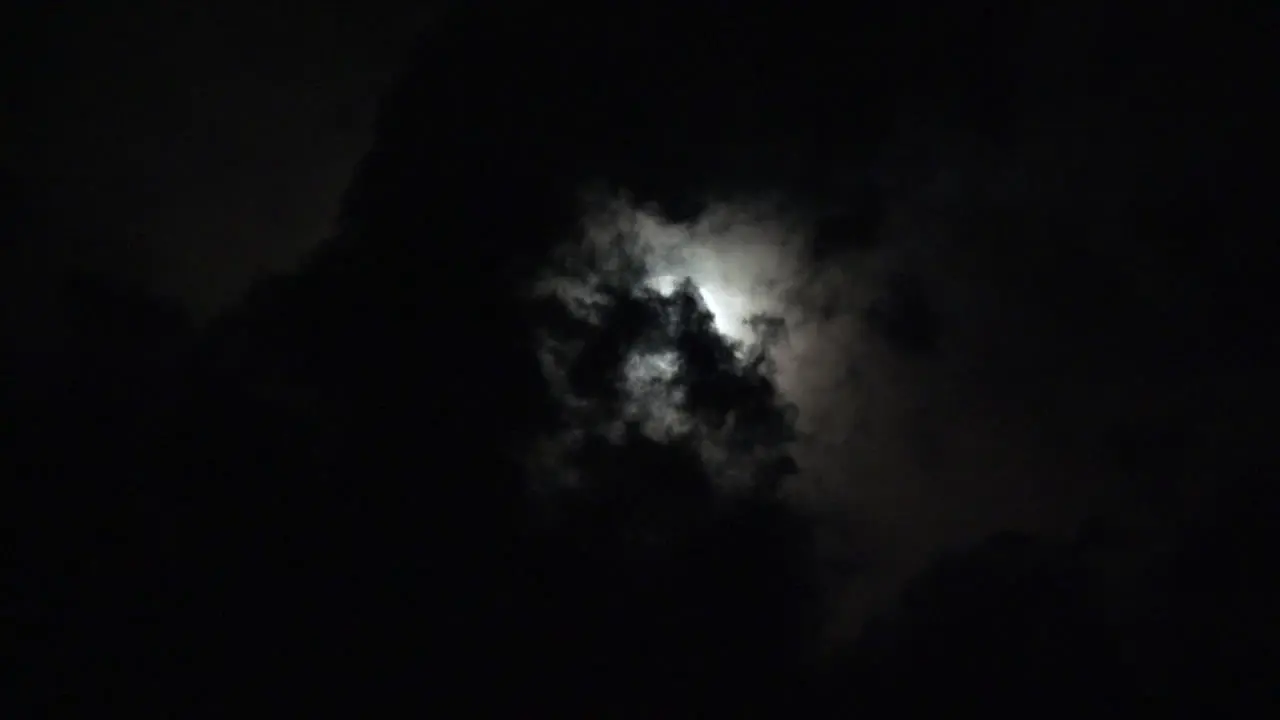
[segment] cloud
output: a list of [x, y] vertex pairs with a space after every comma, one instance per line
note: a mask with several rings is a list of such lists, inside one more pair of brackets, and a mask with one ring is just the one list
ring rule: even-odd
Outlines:
[[[814, 260], [811, 221], [767, 202], [714, 203], [686, 222], [671, 221], [657, 207], [638, 207], [624, 195], [587, 202], [580, 235], [567, 239], [555, 254], [536, 290], [542, 297], [555, 297], [582, 322], [601, 324], [602, 288], [613, 285], [669, 297], [687, 280], [714, 319], [715, 328], [742, 363], [762, 352], [782, 400], [795, 406], [800, 437], [792, 449], [801, 460], [801, 476], [831, 475], [835, 470], [818, 466], [830, 456], [819, 448], [838, 445], [847, 429], [849, 397], [855, 391], [849, 366], [860, 323], [848, 268], [828, 258], [822, 264]], [[679, 356], [665, 348], [639, 348], [624, 363], [622, 418], [641, 421], [654, 438], [688, 431], [691, 420], [680, 413], [679, 385], [672, 382], [679, 371]], [[569, 360], [584, 349], [546, 336], [543, 351], [544, 368], [569, 407], [585, 412], [587, 403], [574, 394], [564, 370]]]

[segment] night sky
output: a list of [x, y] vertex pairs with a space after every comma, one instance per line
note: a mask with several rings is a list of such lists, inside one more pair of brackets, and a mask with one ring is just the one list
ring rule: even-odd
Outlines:
[[[124, 10], [86, 1], [3, 11], [4, 75], [0, 159], [11, 245], [0, 252], [18, 397], [31, 408], [23, 467], [51, 467], [43, 501], [69, 533], [50, 556], [77, 557], [112, 532], [145, 538], [100, 552], [148, 589], [174, 567], [173, 597], [207, 597], [165, 624], [231, 655], [207, 618], [228, 603], [227, 637], [251, 637], [254, 622], [280, 622], [278, 653], [245, 665], [298, 664], [289, 682], [357, 687], [412, 692], [417, 647], [438, 642], [458, 678], [489, 677], [488, 646], [507, 648], [493, 682], [535, 688], [560, 673], [591, 675], [570, 716], [633, 702], [636, 717], [671, 716], [625, 696], [653, 678], [653, 698], [680, 697], [662, 659], [679, 658], [717, 711], [740, 716], [738, 669], [787, 677], [777, 695], [849, 704], [841, 677], [889, 709], [929, 705], [917, 687], [1034, 698], [1087, 682], [1076, 712], [1181, 708], [1186, 679], [1231, 668], [1275, 669], [1241, 648], [1275, 593], [1252, 555], [1270, 539], [1270, 375], [1276, 357], [1269, 288], [1278, 264], [1266, 174], [1275, 11], [1176, 3], [1151, 14], [1096, 1], [1064, 9], [997, 2], [982, 12], [912, 0], [840, 21], [819, 9], [730, 13], [709, 0], [540, 8], [521, 2], [448, 12], [402, 0], [342, 4], [146, 1]], [[803, 568], [814, 576], [819, 680], [778, 661], [805, 632], [783, 622]], [[1204, 682], [1197, 708], [1224, 716], [1255, 691]], [[964, 680], [945, 679], [975, 648], [1004, 653], [1004, 637], [1032, 638]], [[740, 516], [699, 512], [773, 483], [785, 489]], [[89, 586], [112, 608], [127, 582], [51, 580], [64, 599]], [[565, 657], [627, 657], [616, 664], [569, 660], [533, 672], [566, 626]], [[49, 291], [77, 272], [115, 290]], [[803, 519], [806, 555], [787, 545], [790, 512]], [[336, 657], [378, 655], [370, 680]], [[1046, 657], [1049, 679], [1006, 680]], [[1046, 572], [1047, 601], [1016, 582]], [[1104, 626], [1115, 634], [1086, 647], [1085, 629]], [[422, 621], [419, 608], [438, 601], [454, 609]], [[120, 493], [105, 476], [138, 477]], [[1077, 590], [1095, 601], [1074, 615]]]
[[6, 52], [20, 72], [6, 74], [6, 103], [4, 165], [28, 186], [27, 190], [79, 239], [67, 252], [73, 258], [144, 283], [204, 317], [239, 297], [257, 275], [290, 268], [329, 231], [344, 185], [370, 140], [374, 107], [425, 15], [413, 2], [380, 1], [365, 3], [135, 2], [126, 10], [95, 3], [66, 3], [5, 9]]

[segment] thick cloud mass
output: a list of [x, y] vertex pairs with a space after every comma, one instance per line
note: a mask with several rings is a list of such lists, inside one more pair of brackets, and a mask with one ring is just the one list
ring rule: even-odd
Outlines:
[[806, 244], [803, 234], [785, 226], [777, 220], [751, 216], [750, 212], [728, 207], [713, 209], [688, 224], [669, 222], [654, 212], [634, 212], [634, 242], [645, 260], [651, 286], [669, 295], [685, 277], [692, 281], [715, 318], [718, 331], [739, 343], [751, 344], [760, 340], [750, 320], [757, 315], [782, 316], [790, 303], [789, 293], [806, 273]]
[[[797, 425], [801, 438], [793, 451], [810, 461], [801, 474], [820, 475], [817, 448], [834, 443], [846, 429], [829, 423], [830, 414], [854, 391], [844, 371], [857, 324], [852, 295], [841, 262], [815, 263], [808, 223], [765, 203], [714, 204], [687, 223], [671, 221], [655, 208], [636, 208], [624, 197], [596, 205], [582, 220], [582, 235], [565, 243], [538, 289], [542, 294], [555, 294], [581, 318], [594, 322], [594, 301], [602, 283], [670, 297], [688, 282], [714, 320], [715, 328], [744, 364], [761, 352], [783, 401], [798, 408]], [[681, 414], [678, 384], [672, 382], [679, 370], [679, 355], [661, 347], [652, 351], [634, 350], [624, 365], [624, 419], [642, 420], [647, 433], [658, 439], [689, 430], [693, 422]], [[568, 405], [582, 407], [586, 401], [572, 397], [563, 380], [565, 358], [574, 351], [549, 338], [543, 354], [546, 371]]]

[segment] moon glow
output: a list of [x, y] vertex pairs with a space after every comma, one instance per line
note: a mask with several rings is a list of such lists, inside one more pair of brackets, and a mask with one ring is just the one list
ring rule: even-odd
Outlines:
[[[605, 286], [668, 295], [689, 281], [714, 319], [715, 328], [736, 351], [741, 362], [763, 348], [781, 399], [798, 408], [797, 426], [807, 447], [795, 448], [800, 463], [820, 445], [835, 444], [831, 406], [846, 407], [850, 350], [856, 344], [857, 322], [846, 263], [814, 262], [808, 226], [766, 204], [715, 205], [689, 223], [671, 222], [653, 208], [636, 208], [624, 198], [593, 206], [593, 211], [582, 219], [581, 234], [567, 239], [555, 254], [534, 292], [557, 297], [579, 319], [596, 324]], [[591, 412], [591, 399], [574, 397], [564, 374], [577, 348], [547, 337], [542, 353], [544, 373], [559, 391], [570, 414], [578, 413], [586, 424], [581, 430], [617, 432], [622, 420], [638, 422], [645, 433], [659, 439], [691, 431], [691, 419], [684, 416], [678, 387], [670, 381], [679, 371], [680, 356], [673, 352], [634, 351], [624, 362], [622, 384], [624, 417], [609, 421], [617, 425], [601, 428], [599, 414]], [[771, 320], [770, 337], [762, 337], [758, 316]]]

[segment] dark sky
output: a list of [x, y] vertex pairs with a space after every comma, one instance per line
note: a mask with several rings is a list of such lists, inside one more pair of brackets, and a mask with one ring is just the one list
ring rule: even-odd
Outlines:
[[[1166, 252], [1160, 241], [1131, 241], [1162, 221], [1179, 229], [1185, 200], [1223, 191], [1235, 145], [1258, 119], [1231, 109], [1250, 78], [1216, 76], [1215, 63], [1246, 69], [1259, 42], [1219, 42], [1237, 23], [1208, 24], [1194, 46], [1177, 12], [1145, 16], [1085, 6], [1074, 13], [1018, 12], [999, 44], [970, 43], [964, 64], [925, 60], [925, 41], [889, 42], [872, 58], [919, 85], [893, 89], [888, 132], [873, 154], [892, 188], [875, 263], [924, 277], [947, 324], [951, 348], [924, 365], [860, 346], [873, 378], [860, 410], [878, 429], [870, 440], [842, 443], [861, 477], [858, 502], [871, 508], [893, 543], [927, 546], [1010, 525], [1050, 526], [1075, 523], [1118, 477], [1105, 448], [1112, 425], [1141, 424], [1156, 415], [1218, 427], [1235, 398], [1250, 395], [1251, 381], [1221, 363], [1249, 353], [1226, 349], [1241, 333], [1229, 323], [1234, 301], [1218, 303], [1210, 272], [1228, 274], [1245, 243], [1234, 230], [1201, 247], [1202, 259]], [[146, 285], [204, 317], [227, 305], [264, 273], [287, 269], [325, 237], [354, 167], [371, 144], [374, 107], [430, 13], [408, 0], [330, 3], [201, 0], [180, 4], [148, 0], [122, 9], [90, 1], [5, 11], [6, 60], [22, 72], [9, 74], [1, 164], [59, 227], [53, 256]], [[978, 100], [945, 89], [972, 86], [951, 68], [965, 67], [993, 77]], [[1003, 246], [983, 218], [1000, 218], [1030, 240]], [[938, 37], [963, 37], [973, 15], [944, 16]], [[1207, 333], [1222, 333], [1223, 342], [1200, 342]], [[1179, 387], [1197, 372], [1197, 388]], [[459, 54], [484, 58], [489, 49]]]
[[[1146, 17], [1085, 6], [1076, 13], [1026, 12], [1000, 44], [974, 51], [966, 64], [1001, 79], [980, 102], [936, 89], [968, 82], [949, 76], [953, 64], [924, 61], [921, 41], [886, 43], [881, 61], [933, 91], [901, 90], [888, 135], [875, 151], [892, 184], [880, 263], [927, 277], [954, 342], [970, 343], [929, 364], [867, 358], [880, 372], [862, 411], [879, 429], [869, 448], [846, 442], [872, 497], [861, 499], [903, 544], [931, 545], [1011, 523], [1044, 526], [1077, 521], [1099, 491], [1114, 488], [1105, 442], [1111, 427], [1166, 413], [1180, 418], [1226, 413], [1224, 397], [1248, 396], [1250, 383], [1229, 372], [1202, 372], [1196, 391], [1172, 392], [1182, 380], [1150, 371], [1168, 354], [1143, 339], [1153, 307], [1169, 306], [1181, 339], [1226, 326], [1189, 311], [1207, 297], [1196, 260], [1172, 260], [1155, 245], [1122, 240], [1161, 215], [1182, 202], [1205, 191], [1251, 118], [1229, 111], [1241, 82], [1225, 82], [1207, 70], [1234, 47], [1205, 34], [1193, 49], [1175, 12]], [[138, 280], [205, 317], [235, 299], [262, 273], [287, 268], [324, 238], [354, 166], [370, 145], [375, 101], [402, 64], [410, 39], [429, 15], [407, 0], [333, 4], [199, 0], [193, 3], [134, 2], [127, 11], [92, 2], [39, 6], [5, 24], [14, 73], [1, 161], [71, 239], [53, 253], [115, 276]], [[982, 251], [994, 233], [980, 217], [1006, 218], [1034, 241]], [[965, 233], [962, 253], [947, 255], [935, 238]], [[970, 15], [956, 13], [940, 36], [963, 36]], [[1093, 238], [1084, 248], [1041, 239], [1079, 235]], [[1135, 278], [1163, 299], [1136, 301]], [[1205, 256], [1210, 265], [1226, 267], [1225, 252]], [[1241, 41], [1242, 54], [1260, 45]]]
[[[898, 25], [812, 57], [844, 60], [847, 47], [876, 69], [878, 99], [866, 114], [883, 122], [869, 154], [884, 183], [888, 218], [877, 229], [878, 247], [856, 258], [857, 272], [877, 267], [918, 277], [943, 319], [944, 350], [913, 360], [889, 342], [857, 342], [825, 358], [858, 366], [857, 393], [828, 395], [851, 415], [830, 423], [845, 434], [832, 452], [840, 478], [827, 504], [859, 537], [877, 564], [867, 575], [912, 572], [937, 548], [967, 542], [1001, 528], [1070, 531], [1089, 515], [1117, 512], [1135, 518], [1160, 501], [1192, 514], [1229, 459], [1249, 454], [1258, 436], [1238, 432], [1231, 419], [1247, 398], [1254, 413], [1263, 402], [1255, 391], [1257, 319], [1238, 270], [1266, 258], [1239, 228], [1254, 202], [1233, 203], [1253, 192], [1238, 150], [1262, 137], [1255, 106], [1264, 24], [1247, 24], [1227, 11], [1190, 18], [1183, 5], [1147, 15], [1107, 3], [1084, 3], [1070, 12], [1007, 6], [1003, 24], [956, 6], [921, 25], [904, 4]], [[633, 93], [624, 68], [581, 68], [578, 57], [616, 58], [608, 41], [585, 29], [564, 52], [517, 22], [504, 26], [503, 41], [443, 43], [420, 82], [380, 160], [385, 178], [468, 187], [467, 199], [493, 190], [495, 172], [456, 178], [475, 156], [502, 155], [494, 164], [576, 159], [598, 127], [605, 149], [623, 122], [672, 129], [681, 158], [724, 139], [722, 107], [707, 98], [735, 97], [710, 70], [689, 91], [675, 72], [649, 96], [642, 71]], [[641, 137], [636, 158], [619, 149], [617, 165], [600, 171], [633, 181], [678, 174], [677, 164], [652, 160], [667, 140]], [[855, 595], [888, 586], [863, 576], [845, 606], [855, 623], [874, 599]], [[414, 151], [424, 158], [448, 157], [441, 175], [396, 165]], [[543, 73], [491, 61], [498, 49], [546, 63]], [[636, 66], [662, 66], [663, 52], [636, 42]], [[605, 5], [571, 16], [588, 27], [609, 26]], [[805, 79], [780, 72], [776, 77], [796, 78], [769, 108], [777, 111]], [[464, 110], [437, 118], [433, 113], [442, 97]], [[822, 117], [822, 109], [797, 102], [794, 117]], [[406, 193], [402, 213], [419, 213], [418, 195]], [[776, 34], [812, 32], [795, 18]], [[444, 141], [417, 131], [437, 119]], [[842, 106], [831, 113], [851, 126], [854, 113]], [[462, 78], [449, 68], [487, 64]], [[1205, 227], [1196, 227], [1197, 202], [1207, 209]], [[1141, 458], [1124, 467], [1116, 458], [1127, 453]], [[528, 88], [530, 75], [547, 83]], [[581, 165], [597, 170], [595, 155]]]
[[[218, 498], [274, 539], [280, 519], [319, 529], [306, 555], [400, 577], [404, 539], [426, 537], [423, 510], [448, 522], [440, 547], [487, 558], [532, 477], [526, 443], [587, 434], [595, 407], [576, 425], [531, 426], [579, 405], [569, 370], [535, 366], [524, 281], [559, 272], [548, 257], [591, 258], [561, 236], [571, 219], [599, 222], [614, 239], [618, 220], [572, 206], [569, 196], [603, 177], [687, 248], [696, 244], [677, 222], [734, 202], [693, 198], [702, 184], [733, 196], [777, 189], [823, 219], [802, 230], [823, 253], [782, 252], [781, 230], [752, 245], [750, 228], [705, 241], [716, 292], [781, 313], [794, 340], [774, 378], [801, 440], [750, 440], [742, 452], [754, 468], [761, 445], [786, 443], [800, 470], [790, 486], [817, 522], [830, 637], [850, 638], [940, 554], [1008, 529], [1064, 538], [1112, 522], [1133, 536], [1134, 558], [1115, 560], [1116, 596], [1147, 582], [1140, 571], [1190, 527], [1251, 504], [1255, 459], [1270, 445], [1274, 356], [1269, 292], [1276, 265], [1262, 152], [1274, 124], [1261, 117], [1275, 13], [1243, 21], [1226, 8], [1190, 18], [1181, 2], [1144, 14], [1100, 0], [1066, 10], [1008, 2], [990, 15], [918, 0], [855, 6], [875, 20], [810, 42], [834, 14], [725, 15], [718, 0], [627, 0], [583, 6], [516, 2], [525, 16], [462, 12], [433, 20], [439, 37], [407, 61], [412, 38], [434, 15], [410, 0], [135, 2], [79, 1], [0, 10], [0, 212], [35, 211], [52, 246], [0, 252], [0, 312], [28, 323], [5, 335], [31, 348], [56, 316], [90, 340], [66, 343], [68, 363], [84, 349], [84, 368], [65, 369], [30, 351], [32, 375], [61, 392], [64, 374], [100, 391], [59, 408], [36, 385], [31, 406], [52, 419], [33, 458], [53, 457], [106, 493], [100, 447], [147, 471], [161, 504], [192, 490], [224, 541]], [[233, 305], [256, 280], [291, 268], [326, 239], [335, 240], [305, 272], [269, 285], [236, 311], [182, 339], [201, 338], [196, 360], [156, 363], [129, 310], [99, 324], [90, 284], [67, 283], [66, 316], [12, 310], [15, 298], [39, 309], [43, 278], [8, 257], [71, 265], [150, 289], [204, 320]], [[584, 322], [604, 338], [596, 381], [639, 356], [624, 321]], [[420, 481], [447, 466], [473, 476], [518, 476], [520, 489]], [[347, 534], [376, 551], [332, 561]], [[550, 478], [571, 477], [580, 466], [552, 456]], [[318, 585], [278, 590], [312, 601], [334, 572]], [[602, 478], [650, 467], [614, 460]], [[344, 530], [329, 519], [339, 517], [377, 510]], [[261, 494], [287, 496], [257, 519]], [[623, 5], [648, 21], [614, 23]], [[373, 122], [380, 97], [387, 99], [377, 139]], [[673, 259], [663, 275], [693, 272]], [[184, 417], [168, 423], [170, 395]], [[505, 599], [506, 589], [466, 597]], [[79, 432], [87, 450], [63, 441]]]
[[123, 7], [91, 2], [25, 4], [21, 10], [3, 10], [6, 60], [6, 100], [0, 162], [24, 182], [38, 205], [53, 207], [63, 235], [81, 238], [58, 253], [142, 282], [181, 300], [201, 316], [241, 294], [252, 278], [265, 271], [287, 268], [328, 232], [329, 222], [353, 166], [368, 146], [375, 99], [400, 64], [401, 54], [424, 16], [416, 3], [397, 0], [334, 3], [230, 1], [174, 3], [146, 0]]

